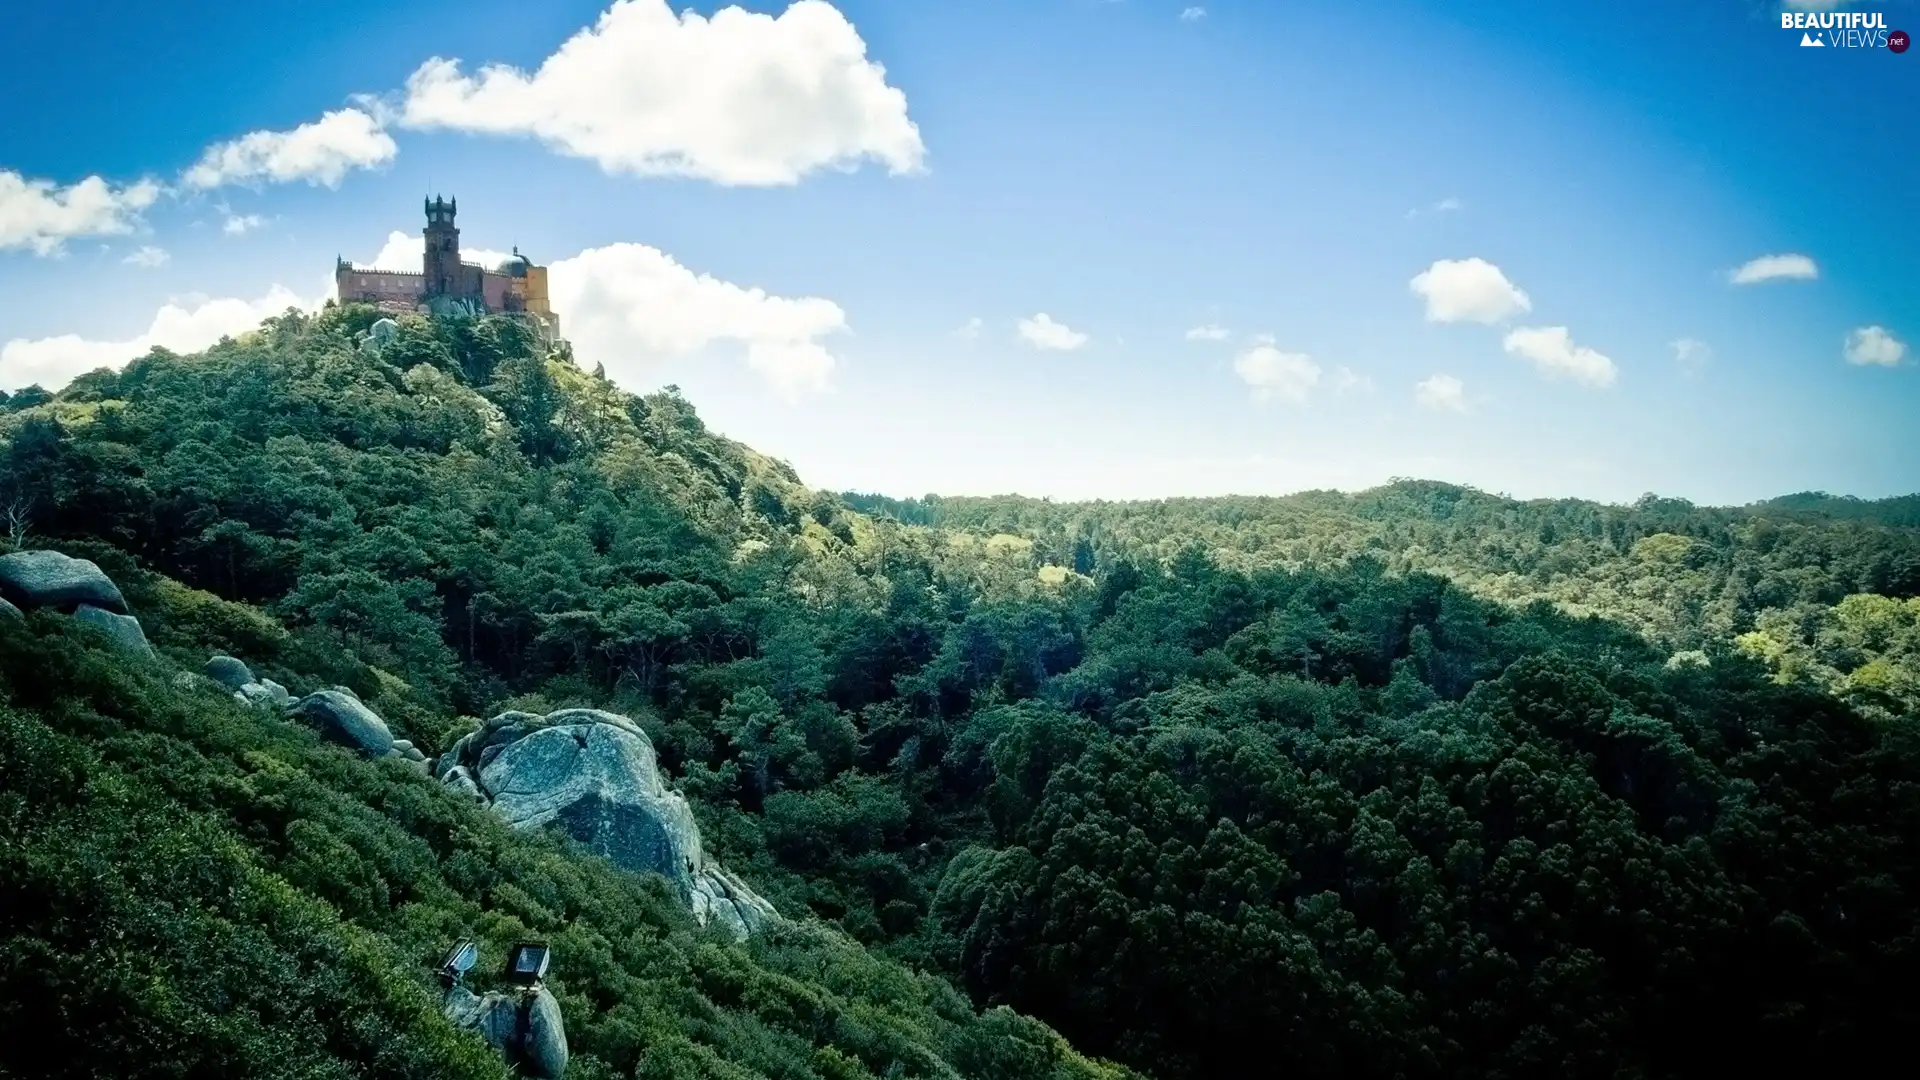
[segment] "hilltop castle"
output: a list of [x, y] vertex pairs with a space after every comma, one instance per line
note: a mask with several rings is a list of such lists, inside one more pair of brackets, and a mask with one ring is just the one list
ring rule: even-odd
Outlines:
[[343, 258], [336, 258], [336, 285], [340, 303], [368, 303], [389, 311], [413, 311], [522, 314], [532, 321], [548, 341], [559, 338], [559, 321], [548, 302], [547, 267], [533, 264], [515, 249], [510, 257], [495, 268], [462, 261], [456, 222], [457, 201], [436, 196], [426, 201], [422, 268], [419, 272], [379, 270], [357, 267]]

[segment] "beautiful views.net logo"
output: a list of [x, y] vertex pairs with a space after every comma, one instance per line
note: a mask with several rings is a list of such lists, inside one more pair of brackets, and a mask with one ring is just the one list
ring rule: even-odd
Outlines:
[[1904, 53], [1910, 45], [1910, 37], [1905, 31], [1889, 28], [1883, 12], [1782, 12], [1782, 29], [1802, 31], [1800, 45], [1804, 47], [1885, 48], [1896, 53]]

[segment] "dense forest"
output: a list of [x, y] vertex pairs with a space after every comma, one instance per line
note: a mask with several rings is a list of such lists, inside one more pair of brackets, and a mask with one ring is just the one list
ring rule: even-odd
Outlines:
[[[1649, 497], [1630, 507], [1521, 501], [1426, 481], [1284, 498], [1069, 505], [1013, 498], [900, 500], [812, 491], [785, 465], [711, 433], [675, 389], [637, 398], [535, 345], [510, 319], [407, 319], [388, 345], [363, 345], [370, 309], [287, 315], [194, 357], [164, 354], [0, 401], [0, 503], [11, 547], [46, 546], [95, 560], [123, 585], [161, 654], [153, 664], [119, 658], [41, 615], [0, 631], [0, 997], [0, 1071], [53, 1075], [493, 1076], [501, 1068], [433, 1012], [428, 968], [451, 936], [549, 936], [580, 1077], [1112, 1076], [1693, 1077], [1743, 1070], [1840, 1072], [1899, 1050], [1920, 1013], [1920, 498], [1868, 503], [1808, 494], [1732, 510]], [[593, 705], [639, 719], [719, 854], [794, 923], [741, 945], [701, 930], [660, 889], [547, 837], [516, 834], [396, 764], [358, 761], [296, 728], [176, 693], [177, 671], [230, 650], [295, 689], [347, 685], [431, 754], [501, 710]]]

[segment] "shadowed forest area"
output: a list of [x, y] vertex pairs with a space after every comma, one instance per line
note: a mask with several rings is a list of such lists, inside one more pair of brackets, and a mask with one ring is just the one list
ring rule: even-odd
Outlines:
[[[503, 1066], [438, 1016], [429, 968], [451, 937], [547, 937], [580, 1077], [1690, 1077], [1788, 1069], [1840, 1074], [1899, 1051], [1919, 1016], [1920, 496], [1872, 503], [1810, 494], [1732, 510], [1649, 497], [1631, 506], [1525, 501], [1419, 480], [1351, 494], [1099, 504], [825, 494], [778, 462], [710, 432], [675, 389], [637, 398], [562, 358], [544, 360], [512, 319], [408, 318], [382, 348], [362, 344], [373, 309], [285, 315], [192, 357], [164, 353], [0, 401], [0, 510], [13, 509], [7, 545], [92, 558], [122, 587], [160, 656], [130, 660], [42, 613], [0, 626], [0, 986], [0, 1071], [69, 1076], [484, 1076]], [[306, 732], [180, 685], [216, 649], [295, 690], [346, 685], [430, 756], [503, 709], [606, 708], [638, 719], [699, 817], [708, 847], [795, 922], [740, 945], [697, 927], [657, 881], [627, 875], [553, 837], [518, 834], [394, 762], [360, 762]], [[63, 1072], [26, 1065], [51, 1050]]]

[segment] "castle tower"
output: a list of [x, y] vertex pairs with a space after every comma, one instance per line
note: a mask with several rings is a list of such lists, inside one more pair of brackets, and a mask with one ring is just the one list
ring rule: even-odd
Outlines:
[[425, 239], [423, 268], [425, 297], [431, 298], [455, 295], [462, 279], [458, 229], [455, 224], [457, 201], [436, 196], [425, 202], [426, 224], [423, 234]]

